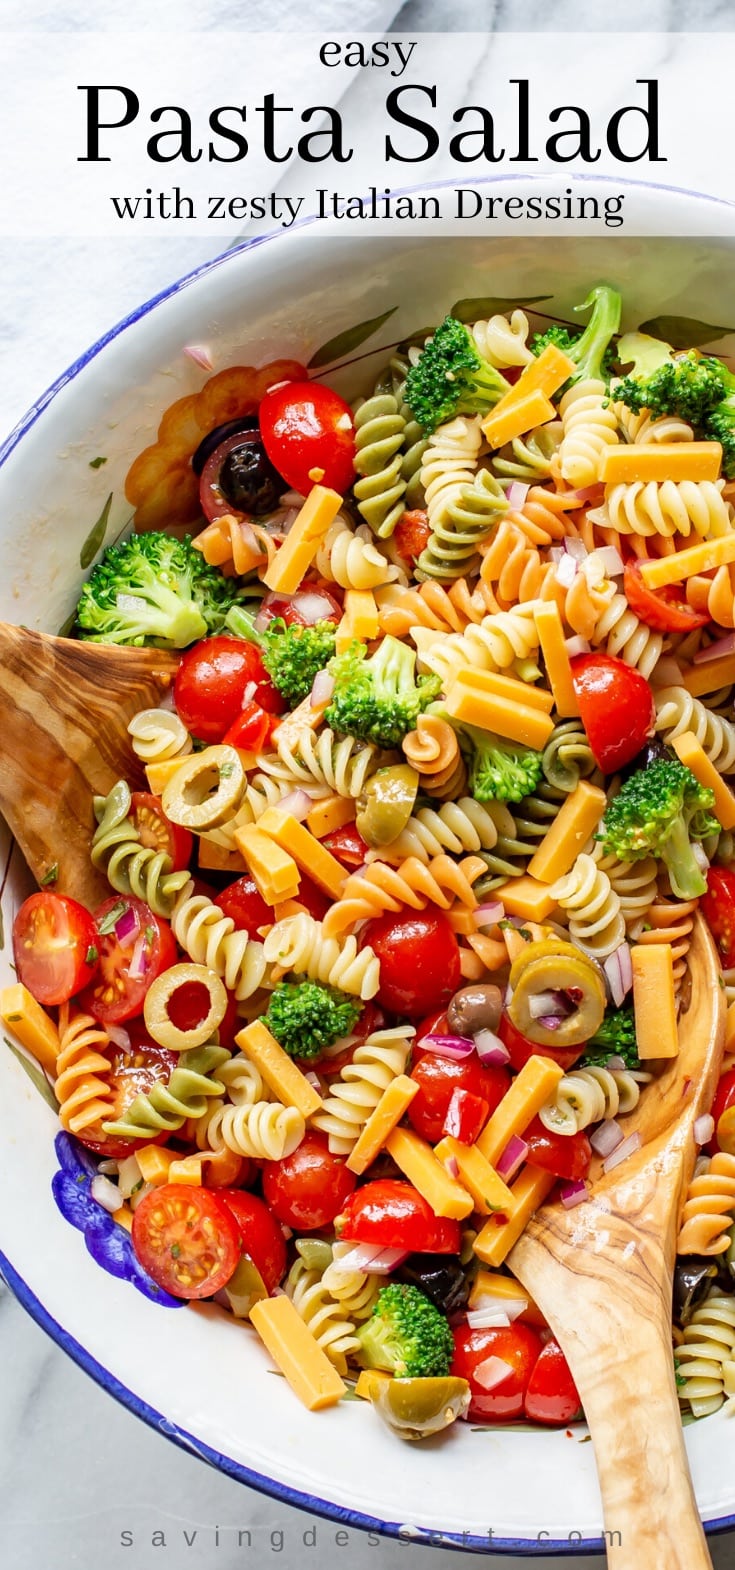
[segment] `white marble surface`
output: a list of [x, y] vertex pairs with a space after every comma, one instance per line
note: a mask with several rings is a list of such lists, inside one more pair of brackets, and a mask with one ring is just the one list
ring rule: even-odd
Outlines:
[[[329, 1570], [348, 1563], [357, 1570], [403, 1563], [425, 1570], [468, 1563], [464, 1555], [376, 1541], [352, 1530], [339, 1541], [336, 1527], [287, 1508], [214, 1472], [135, 1420], [83, 1374], [42, 1334], [0, 1283], [0, 1342], [3, 1374], [0, 1407], [0, 1560], [15, 1570], [83, 1570], [90, 1566], [182, 1569], [233, 1570], [274, 1560], [289, 1569], [317, 1560]], [[214, 251], [208, 240], [129, 240], [38, 244], [0, 241], [0, 344], [4, 374], [0, 382], [0, 440], [45, 386], [103, 331], [141, 301]], [[401, 8], [391, 0], [362, 0], [350, 19], [354, 28], [399, 31], [569, 29], [729, 29], [734, 15], [728, 0], [651, 0], [645, 9], [634, 0], [618, 0], [613, 18], [609, 6], [560, 0], [551, 8], [546, 0], [410, 0]], [[344, 8], [335, 0], [312, 0], [307, 18], [293, 0], [226, 0], [189, 7], [180, 0], [157, 0], [155, 28], [292, 28], [303, 17], [310, 28], [346, 28]], [[90, 5], [90, 0], [33, 0], [3, 19], [3, 28], [63, 32], [93, 26], [115, 32], [153, 26], [148, 0], [114, 0]], [[734, 1563], [735, 1535], [713, 1542], [713, 1561], [720, 1570]], [[598, 1558], [575, 1559], [580, 1570], [601, 1564]], [[488, 1554], [486, 1563], [499, 1566], [507, 1561]], [[530, 1568], [548, 1562], [537, 1558], [525, 1560]]]

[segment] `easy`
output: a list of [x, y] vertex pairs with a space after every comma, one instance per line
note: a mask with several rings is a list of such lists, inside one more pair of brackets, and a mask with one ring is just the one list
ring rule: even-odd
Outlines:
[[322, 45], [319, 51], [319, 59], [326, 67], [334, 68], [342, 62], [348, 67], [368, 67], [381, 69], [390, 64], [393, 57], [401, 69], [395, 69], [391, 66], [390, 73], [391, 77], [400, 78], [408, 66], [412, 53], [417, 46], [416, 42], [411, 42], [406, 45], [397, 41], [377, 41], [371, 44], [365, 44], [359, 41], [350, 41], [343, 45], [336, 41], [328, 41]]

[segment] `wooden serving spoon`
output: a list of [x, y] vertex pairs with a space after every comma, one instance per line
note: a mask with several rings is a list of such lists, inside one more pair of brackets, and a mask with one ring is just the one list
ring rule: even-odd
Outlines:
[[171, 683], [178, 663], [176, 656], [157, 649], [121, 647], [54, 637], [0, 623], [0, 808], [37, 882], [41, 885], [55, 867], [59, 868], [52, 887], [72, 895], [92, 909], [111, 893], [106, 880], [90, 864], [90, 845], [95, 826], [92, 804], [93, 794], [106, 794], [121, 775], [134, 784], [144, 784], [142, 768], [131, 747], [126, 724], [142, 708], [157, 705]]
[[696, 919], [690, 951], [691, 996], [679, 1023], [680, 1054], [645, 1088], [635, 1112], [625, 1119], [626, 1132], [640, 1131], [641, 1147], [607, 1175], [599, 1162], [590, 1175], [590, 1200], [568, 1211], [559, 1204], [543, 1204], [509, 1255], [510, 1267], [540, 1306], [562, 1346], [581, 1397], [593, 1441], [603, 1505], [609, 1567], [618, 1570], [712, 1570], [691, 1482], [677, 1397], [671, 1338], [672, 1280], [681, 1203], [697, 1157], [693, 1129], [696, 1118], [709, 1111], [719, 1072], [724, 1036], [725, 1000], [714, 945], [700, 917]]

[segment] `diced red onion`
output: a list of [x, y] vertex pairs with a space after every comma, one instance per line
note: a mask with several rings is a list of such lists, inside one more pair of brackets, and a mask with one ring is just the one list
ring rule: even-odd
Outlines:
[[129, 1034], [122, 1026], [108, 1023], [104, 1028], [111, 1042], [121, 1050], [127, 1053], [131, 1048], [131, 1043]]
[[130, 905], [125, 910], [114, 925], [115, 936], [121, 948], [126, 949], [132, 945], [140, 930], [140, 921], [137, 911], [134, 906]]
[[504, 996], [504, 1006], [507, 1008], [512, 1000], [514, 990], [509, 983], [507, 984]]
[[612, 1170], [640, 1148], [642, 1142], [640, 1132], [636, 1130], [620, 1143], [609, 1157], [603, 1161], [603, 1168], [606, 1173]]
[[455, 1156], [450, 1156], [444, 1159], [444, 1163], [445, 1169], [452, 1178], [457, 1179], [460, 1174], [460, 1170], [458, 1162]]
[[148, 968], [146, 950], [146, 937], [145, 932], [140, 932], [137, 938], [131, 955], [128, 969], [130, 978], [134, 980], [142, 979], [145, 975]]
[[538, 1019], [545, 1015], [552, 1014], [559, 1018], [569, 1017], [574, 1011], [574, 1006], [568, 999], [563, 992], [557, 989], [538, 993], [529, 997], [529, 1013], [532, 1019]]
[[588, 554], [587, 548], [582, 540], [577, 538], [565, 538], [562, 543], [562, 548], [564, 553], [572, 557], [577, 563], [581, 563], [587, 558]]
[[473, 1381], [486, 1391], [491, 1391], [506, 1381], [514, 1371], [511, 1365], [497, 1356], [492, 1356], [477, 1364], [473, 1372]]
[[710, 865], [709, 860], [701, 844], [696, 841], [692, 841], [691, 846], [693, 857], [700, 871], [706, 874], [709, 870]]
[[529, 1147], [526, 1141], [516, 1135], [512, 1135], [496, 1163], [496, 1172], [505, 1180], [510, 1180], [516, 1173], [528, 1154]]
[[620, 1007], [633, 985], [632, 962], [628, 943], [622, 943], [604, 962], [603, 968], [609, 987], [611, 999], [616, 1007]]
[[297, 788], [281, 798], [278, 804], [279, 809], [291, 816], [300, 822], [304, 821], [314, 804], [312, 800], [304, 790]]
[[556, 577], [557, 581], [562, 587], [569, 588], [574, 581], [578, 570], [578, 564], [574, 557], [565, 553], [556, 568]]
[[[491, 1294], [481, 1293], [474, 1299], [472, 1308], [468, 1313], [468, 1321], [472, 1324], [472, 1316], [484, 1315], [493, 1316], [504, 1315], [508, 1322], [512, 1322], [521, 1316], [529, 1306], [529, 1300], [523, 1297], [515, 1298], [496, 1297]], [[474, 1328], [481, 1328], [478, 1323]]]
[[660, 658], [649, 678], [651, 685], [656, 688], [674, 685], [677, 686], [683, 684], [683, 672], [681, 667], [673, 656], [665, 655]]
[[484, 1066], [502, 1066], [508, 1063], [510, 1055], [506, 1046], [496, 1034], [487, 1028], [483, 1028], [474, 1035], [474, 1043], [478, 1057]]
[[583, 654], [587, 654], [591, 652], [591, 645], [588, 640], [580, 636], [573, 636], [565, 640], [565, 648], [567, 653], [570, 658]]
[[485, 1309], [467, 1311], [467, 1323], [471, 1329], [498, 1328], [509, 1328], [512, 1322], [504, 1307], [493, 1311]]
[[456, 1035], [450, 1035], [430, 1034], [422, 1038], [421, 1044], [422, 1050], [427, 1050], [441, 1057], [454, 1060], [463, 1060], [471, 1055], [475, 1049], [475, 1043], [472, 1039]]
[[183, 353], [203, 369], [210, 372], [212, 371], [214, 367], [209, 348], [205, 345], [199, 344], [192, 344], [184, 347]]
[[311, 707], [321, 707], [329, 703], [334, 690], [334, 677], [325, 669], [321, 669], [315, 676], [311, 691], [310, 700]]
[[242, 708], [245, 708], [255, 696], [257, 689], [257, 685], [255, 681], [250, 681], [245, 686], [242, 697]]
[[265, 629], [272, 618], [262, 602], [261, 607], [254, 620], [253, 627], [256, 632], [261, 632]]
[[119, 1190], [109, 1179], [98, 1172], [91, 1182], [90, 1189], [91, 1197], [107, 1211], [112, 1214], [120, 1208], [122, 1202]]
[[479, 905], [473, 912], [475, 925], [479, 928], [493, 925], [504, 918], [504, 905], [500, 900]]
[[610, 1071], [616, 1071], [623, 1072], [626, 1068], [625, 1060], [621, 1056], [615, 1055], [609, 1058], [604, 1066]]
[[611, 1118], [603, 1122], [590, 1134], [590, 1144], [597, 1154], [604, 1158], [610, 1155], [624, 1139], [623, 1131], [615, 1119]]
[[339, 1258], [333, 1260], [332, 1267], [335, 1271], [348, 1273], [358, 1271], [368, 1274], [387, 1274], [399, 1266], [408, 1257], [408, 1251], [394, 1248], [385, 1248], [380, 1245], [370, 1244], [357, 1244]]
[[552, 1015], [540, 1015], [538, 1022], [543, 1028], [552, 1032], [556, 1031], [562, 1022], [562, 1016], [556, 1014]]
[[566, 1209], [570, 1209], [585, 1201], [588, 1196], [587, 1183], [583, 1180], [563, 1184], [560, 1189], [560, 1195], [561, 1203]]
[[735, 631], [724, 636], [707, 646], [698, 650], [693, 657], [693, 663], [696, 664], [723, 657], [735, 652]]
[[509, 507], [513, 509], [521, 509], [525, 503], [530, 487], [528, 483], [514, 481], [510, 485], [506, 494]]
[[293, 1235], [293, 1230], [285, 1223], [280, 1223], [280, 1227], [283, 1237], [287, 1242]]
[[707, 1113], [700, 1116], [695, 1120], [693, 1128], [695, 1142], [701, 1147], [708, 1143], [712, 1138], [715, 1132], [715, 1121], [711, 1114]]
[[306, 625], [313, 625], [322, 620], [329, 619], [334, 616], [334, 606], [331, 600], [317, 590], [308, 590], [299, 591], [294, 595], [292, 603]]
[[321, 1094], [322, 1090], [322, 1085], [316, 1073], [312, 1070], [308, 1070], [304, 1072], [304, 1077], [316, 1091]]
[[600, 566], [605, 575], [612, 578], [624, 574], [624, 564], [620, 555], [616, 548], [612, 546], [606, 546], [595, 549], [590, 559]]
[[557, 566], [565, 553], [562, 546], [552, 546], [549, 550], [549, 559]]

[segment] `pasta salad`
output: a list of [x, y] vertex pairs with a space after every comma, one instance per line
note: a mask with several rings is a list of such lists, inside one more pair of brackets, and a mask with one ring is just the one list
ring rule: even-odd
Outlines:
[[678, 1016], [688, 1005], [690, 936], [700, 911], [719, 948], [730, 1010], [724, 1065], [711, 1115], [696, 1120], [698, 1158], [679, 1230], [673, 1341], [682, 1410], [699, 1418], [735, 1398], [735, 793], [735, 377], [722, 360], [620, 328], [621, 298], [603, 283], [584, 301], [585, 328], [554, 322], [534, 334], [523, 310], [466, 325], [451, 315], [417, 343], [399, 345], [356, 407], [293, 361], [220, 372], [166, 413], [156, 443], [134, 460], [127, 481], [135, 532], [102, 553], [79, 597], [75, 637], [179, 653], [170, 699], [130, 721], [130, 773], [89, 804], [92, 861], [111, 893], [93, 912], [53, 883], [23, 902], [13, 929], [17, 983], [0, 994], [1, 1017], [53, 1080], [62, 1129], [97, 1159], [92, 1196], [130, 1236], [137, 1265], [172, 1300], [212, 1299], [250, 1326], [308, 1408], [331, 1407], [353, 1386], [403, 1438], [424, 1438], [455, 1421], [570, 1423], [581, 1402], [558, 1343], [509, 1265], [513, 1246], [541, 1203], [584, 1204], [593, 1159], [611, 1171], [639, 1146], [625, 1119], [678, 1049]]

